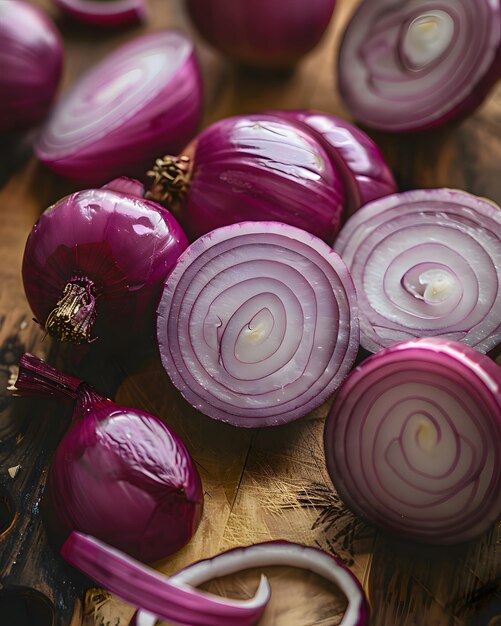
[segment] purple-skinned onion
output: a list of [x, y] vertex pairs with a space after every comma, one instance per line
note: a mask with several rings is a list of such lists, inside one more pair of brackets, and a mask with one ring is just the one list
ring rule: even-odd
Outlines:
[[36, 6], [19, 0], [15, 2], [0, 2], [0, 133], [24, 130], [43, 120], [48, 112], [54, 98], [61, 74], [63, 58], [63, 50], [61, 37], [55, 26], [46, 14]]
[[77, 192], [62, 199], [43, 213], [31, 231], [25, 247], [22, 270], [25, 293], [37, 321], [54, 337], [61, 341], [90, 344], [95, 341], [116, 351], [127, 349], [130, 345], [154, 336], [154, 312], [164, 281], [188, 243], [183, 231], [173, 216], [164, 208], [141, 197], [143, 188], [137, 181], [121, 178], [110, 183], [104, 188]]
[[462, 191], [443, 189], [410, 191], [385, 197], [368, 204], [352, 216], [344, 226], [333, 247], [349, 267], [356, 287], [359, 307], [361, 343], [366, 350], [375, 352], [394, 343], [415, 337], [440, 336], [464, 342], [482, 352], [488, 352], [501, 343], [501, 209], [491, 202]]
[[53, 0], [59, 9], [76, 20], [90, 25], [110, 27], [121, 26], [134, 23], [145, 19], [146, 15], [146, 9], [145, 0]]
[[160, 31], [136, 38], [113, 52], [77, 81], [54, 108], [35, 147], [38, 158], [46, 165], [58, 173], [71, 179], [88, 184], [100, 184], [116, 176], [127, 175], [140, 176], [156, 156], [166, 150], [178, 151], [190, 140], [196, 131], [201, 117], [202, 97], [201, 77], [192, 42], [186, 36], [174, 31]]
[[341, 44], [338, 61], [339, 90], [349, 110], [358, 121], [370, 127], [393, 132], [414, 132], [438, 126], [456, 118], [465, 116], [481, 104], [501, 74], [499, 52], [501, 44], [501, 5], [499, 0], [381, 0], [376, 2], [366, 0], [360, 4], [348, 25]]
[[277, 69], [290, 67], [317, 45], [328, 26], [335, 6], [335, 0], [311, 0], [307, 3], [302, 0], [289, 0], [285, 6], [281, 0], [255, 0], [251, 3], [245, 0], [187, 0], [186, 4], [189, 16], [198, 31], [206, 41], [230, 59], [241, 64], [266, 69]]
[[350, 370], [357, 353], [359, 340], [356, 297], [350, 275], [341, 259], [325, 243], [306, 232], [284, 224], [269, 222], [246, 222], [215, 230], [194, 242], [180, 258], [165, 284], [157, 311], [157, 336], [162, 363], [174, 384], [194, 407], [213, 418], [236, 426], [253, 427], [280, 425], [298, 419], [317, 407], [333, 393]]
[[[247, 547], [236, 548], [220, 554], [210, 559], [206, 559], [190, 565], [170, 577], [171, 582], [198, 586], [212, 579], [234, 574], [246, 569], [276, 566], [287, 566], [305, 569], [323, 577], [341, 590], [349, 602], [343, 618], [338, 626], [366, 626], [369, 622], [369, 609], [362, 587], [350, 570], [332, 556], [318, 549], [286, 541], [273, 541], [255, 544]], [[133, 617], [128, 626], [156, 626], [157, 616], [140, 609]]]
[[71, 426], [59, 444], [50, 467], [47, 484], [50, 518], [54, 519], [52, 531], [57, 538], [66, 537], [74, 530], [90, 534], [144, 561], [158, 560], [180, 549], [191, 537], [199, 524], [203, 505], [203, 494], [200, 478], [193, 462], [182, 441], [158, 418], [137, 409], [120, 406], [101, 395], [81, 379], [63, 374], [30, 354], [26, 354], [20, 360], [16, 391], [21, 395], [72, 400], [75, 404]]
[[368, 521], [386, 530], [416, 541], [437, 544], [451, 544], [464, 542], [483, 534], [501, 515], [501, 466], [499, 455], [501, 444], [501, 369], [488, 357], [461, 343], [437, 338], [424, 338], [396, 344], [367, 359], [351, 373], [338, 393], [326, 423], [324, 440], [328, 471], [339, 495], [354, 512]]

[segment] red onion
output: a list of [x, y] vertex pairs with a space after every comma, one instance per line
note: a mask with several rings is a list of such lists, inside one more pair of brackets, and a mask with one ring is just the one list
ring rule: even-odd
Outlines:
[[280, 116], [292, 120], [306, 128], [327, 150], [331, 159], [342, 179], [346, 195], [344, 216], [349, 216], [366, 203], [397, 191], [395, 180], [379, 148], [368, 135], [349, 122], [341, 118], [323, 113], [311, 111], [279, 111]]
[[[255, 544], [248, 547], [232, 549], [215, 557], [195, 563], [182, 570], [170, 578], [170, 582], [198, 586], [212, 579], [235, 573], [245, 569], [275, 566], [288, 566], [306, 569], [326, 579], [341, 589], [348, 599], [348, 606], [340, 626], [363, 626], [369, 623], [369, 610], [362, 587], [351, 571], [333, 557], [320, 550], [285, 541], [275, 541]], [[128, 626], [155, 626], [157, 617], [145, 611], [138, 611]]]
[[250, 626], [256, 622], [262, 614], [270, 596], [270, 591], [267, 579], [263, 576], [254, 597], [248, 600], [230, 600], [194, 589], [181, 581], [176, 581], [142, 565], [94, 538], [73, 532], [61, 549], [61, 554], [67, 561], [130, 604], [147, 608], [168, 622], [193, 626]]
[[63, 51], [61, 38], [56, 28], [49, 18], [39, 8], [18, 0], [14, 2], [0, 2], [0, 133], [23, 130], [39, 122], [46, 116], [55, 94], [59, 81], [62, 68]]
[[43, 213], [33, 228], [26, 244], [22, 268], [25, 293], [36, 319], [58, 340], [76, 343], [90, 343], [97, 339], [99, 343], [123, 349], [128, 341], [142, 341], [149, 335], [153, 336], [155, 306], [166, 277], [187, 245], [187, 240], [178, 223], [167, 210], [152, 202], [135, 196], [142, 193], [142, 186], [136, 181], [121, 179], [107, 188], [81, 191], [65, 197]]
[[457, 117], [465, 115], [479, 106], [501, 74], [498, 55], [501, 39], [501, 0], [381, 0], [375, 1], [364, 0], [357, 9], [346, 30], [340, 50], [338, 66], [339, 90], [352, 114], [361, 122], [371, 127], [394, 132], [417, 131], [437, 126]]
[[118, 49], [93, 68], [72, 87], [55, 108], [36, 145], [36, 152], [39, 159], [56, 172], [75, 180], [93, 184], [99, 184], [115, 176], [125, 174], [140, 175], [157, 154], [165, 150], [177, 151], [182, 148], [195, 132], [201, 116], [202, 95], [201, 78], [192, 42], [179, 32], [161, 31], [137, 38]]
[[139, 21], [144, 19], [146, 15], [146, 8], [144, 0], [54, 0], [55, 4], [65, 13], [69, 15], [73, 18], [84, 23], [99, 26], [119, 26]]
[[284, 224], [268, 222], [247, 222], [215, 230], [192, 244], [181, 257], [167, 281], [158, 309], [157, 334], [162, 362], [173, 382], [192, 405], [210, 417], [238, 426], [251, 427], [280, 425], [302, 417], [329, 397], [348, 373], [356, 357], [358, 345], [358, 328], [356, 299], [351, 279], [341, 259], [325, 244], [308, 233]]
[[491, 202], [463, 192], [444, 189], [411, 191], [386, 197], [366, 205], [349, 219], [333, 247], [350, 269], [357, 291], [360, 313], [361, 345], [373, 353], [393, 343], [413, 337], [442, 336], [469, 344], [482, 352], [488, 352], [501, 341], [501, 210]]
[[461, 343], [437, 338], [425, 338], [397, 344], [364, 361], [348, 378], [340, 390], [326, 422], [325, 443], [328, 470], [338, 493], [353, 511], [370, 522], [414, 540], [440, 544], [451, 544], [470, 540], [487, 530], [501, 514], [501, 465], [499, 455], [501, 444], [501, 369], [486, 356]]
[[311, 134], [307, 128], [301, 128], [277, 114], [266, 113], [233, 117], [221, 120], [205, 129], [187, 149], [187, 154], [177, 158], [167, 157], [157, 160], [156, 166], [149, 174], [154, 178], [151, 197], [168, 202], [169, 206], [179, 198], [182, 204], [180, 220], [194, 239], [216, 228], [248, 220], [277, 220], [304, 229], [332, 243], [339, 228], [343, 208], [344, 192], [342, 179], [325, 148]]
[[145, 412], [120, 406], [102, 396], [80, 379], [62, 374], [33, 356], [26, 353], [20, 360], [20, 369], [16, 387], [19, 394], [72, 399], [75, 403], [72, 425], [59, 444], [49, 472], [48, 481], [50, 508], [56, 517], [55, 534], [66, 536], [73, 530], [89, 533], [142, 560], [154, 561], [173, 553], [182, 547], [195, 532], [202, 514], [203, 496], [200, 478], [193, 462], [183, 443], [163, 422]]
[[200, 34], [213, 46], [225, 55], [241, 64], [269, 69], [290, 67], [317, 45], [328, 26], [335, 6], [335, 0], [289, 0], [285, 6], [281, 0], [255, 0], [251, 3], [245, 0], [187, 0], [188, 13]]

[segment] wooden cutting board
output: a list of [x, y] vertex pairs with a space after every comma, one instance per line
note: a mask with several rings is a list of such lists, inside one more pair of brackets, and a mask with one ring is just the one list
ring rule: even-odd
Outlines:
[[[175, 556], [155, 565], [167, 574], [199, 558], [211, 556], [229, 547], [282, 538], [320, 547], [346, 560], [370, 596], [374, 626], [498, 626], [501, 622], [501, 536], [498, 528], [472, 545], [458, 549], [417, 548], [383, 536], [356, 521], [340, 504], [327, 477], [321, 440], [327, 404], [304, 419], [285, 427], [250, 431], [231, 428], [196, 413], [172, 388], [156, 356], [140, 364], [107, 361], [91, 374], [102, 392], [115, 395], [120, 403], [140, 408], [159, 416], [182, 436], [198, 465], [205, 489], [205, 514], [193, 541]], [[33, 321], [21, 287], [20, 268], [25, 240], [36, 218], [45, 207], [77, 187], [59, 179], [39, 165], [30, 154], [30, 136], [22, 142], [5, 142], [0, 148], [0, 625], [5, 626], [125, 626], [133, 610], [101, 590], [87, 590], [48, 545], [39, 510], [48, 462], [68, 422], [68, 411], [52, 403], [13, 398], [7, 389], [20, 355], [26, 350], [52, 360], [65, 361]], [[188, 24], [180, 0], [150, 0], [147, 25], [109, 32], [83, 27], [59, 18], [49, 0], [35, 0], [55, 17], [65, 41], [64, 90], [88, 67], [123, 42], [145, 31], [177, 26], [195, 37], [204, 75], [206, 98], [204, 125], [228, 115], [274, 108], [314, 108], [350, 118], [336, 93], [334, 61], [340, 32], [356, 3], [352, 0], [338, 0], [335, 16], [324, 42], [290, 74], [265, 77], [237, 70], [202, 43]], [[441, 131], [409, 137], [371, 133], [384, 152], [397, 177], [400, 189], [449, 186], [501, 201], [501, 85], [478, 112], [460, 125]], [[274, 568], [269, 571], [274, 596], [260, 626], [334, 625], [340, 623], [345, 600], [319, 578], [301, 571]], [[213, 591], [244, 597], [254, 590], [258, 573], [251, 571], [206, 585]]]

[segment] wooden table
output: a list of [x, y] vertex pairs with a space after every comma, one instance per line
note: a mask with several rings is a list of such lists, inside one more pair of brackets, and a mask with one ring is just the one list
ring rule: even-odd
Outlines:
[[[121, 403], [139, 407], [161, 417], [182, 436], [198, 464], [205, 490], [205, 513], [200, 527], [189, 546], [157, 566], [167, 574], [190, 562], [237, 545], [278, 538], [317, 545], [344, 558], [362, 582], [371, 600], [374, 626], [452, 626], [501, 624], [487, 616], [501, 615], [499, 528], [465, 549], [430, 550], [397, 543], [357, 523], [337, 501], [326, 472], [321, 441], [326, 405], [306, 418], [283, 428], [251, 431], [233, 429], [197, 414], [172, 390], [158, 359], [153, 357], [139, 368], [115, 364], [122, 381], [106, 381]], [[51, 345], [34, 323], [21, 286], [20, 267], [25, 239], [41, 210], [76, 187], [47, 171], [30, 156], [29, 144], [8, 144], [1, 147], [0, 194], [0, 534], [0, 623], [14, 612], [8, 626], [124, 625], [133, 610], [104, 593], [85, 592], [48, 545], [39, 512], [48, 460], [67, 423], [67, 415], [53, 405], [12, 398], [6, 388], [15, 373], [19, 356], [27, 349], [50, 359]], [[464, 189], [501, 203], [501, 84], [477, 113], [459, 125], [446, 130], [404, 138], [374, 134], [396, 174], [401, 189], [444, 186]], [[289, 75], [269, 77], [240, 72], [197, 39], [206, 92], [204, 125], [228, 115], [274, 108], [314, 108], [350, 118], [335, 90], [334, 60], [339, 35], [356, 1], [339, 0], [334, 19], [322, 44]], [[82, 27], [61, 18], [48, 0], [33, 0], [54, 15], [65, 41], [64, 90], [88, 67], [124, 41], [149, 30], [175, 26], [195, 36], [183, 12], [181, 0], [150, 0], [147, 24], [113, 32]], [[262, 624], [279, 626], [339, 624], [344, 600], [313, 575], [277, 569], [270, 573], [275, 596]], [[210, 584], [212, 590], [245, 594], [255, 584], [255, 571]], [[32, 614], [26, 619], [21, 616], [29, 604]]]

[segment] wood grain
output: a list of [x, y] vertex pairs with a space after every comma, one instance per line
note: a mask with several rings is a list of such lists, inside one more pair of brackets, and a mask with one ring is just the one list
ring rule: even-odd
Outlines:
[[[108, 390], [114, 390], [122, 377], [117, 401], [155, 413], [180, 434], [196, 460], [205, 488], [205, 513], [200, 527], [190, 544], [173, 557], [155, 565], [167, 575], [198, 558], [208, 557], [233, 546], [280, 538], [318, 546], [343, 558], [362, 582], [371, 600], [374, 626], [486, 626], [501, 610], [501, 554], [499, 528], [466, 548], [427, 550], [400, 543], [359, 523], [343, 507], [334, 494], [326, 471], [322, 446], [323, 423], [328, 404], [298, 422], [281, 428], [251, 431], [234, 429], [199, 415], [179, 397], [164, 372], [155, 355], [145, 363], [104, 362], [91, 374]], [[124, 626], [133, 610], [101, 590], [83, 591], [82, 581], [74, 579], [47, 542], [39, 510], [48, 463], [67, 422], [67, 413], [53, 405], [15, 399], [5, 390], [15, 373], [17, 360], [25, 349], [44, 357], [63, 360], [33, 321], [22, 290], [20, 271], [24, 243], [34, 221], [45, 207], [76, 187], [45, 170], [30, 154], [32, 135], [19, 140], [9, 139], [0, 149], [0, 579], [0, 624], [12, 590], [34, 589], [50, 602], [49, 618], [43, 608], [32, 614], [30, 626], [48, 626], [54, 614], [53, 626]], [[34, 0], [54, 16], [65, 40], [65, 68], [62, 89], [66, 89], [83, 71], [122, 43], [143, 32], [176, 26], [196, 38], [206, 88], [204, 125], [228, 115], [277, 108], [311, 108], [349, 117], [336, 91], [335, 56], [341, 31], [356, 3], [352, 0], [338, 0], [335, 17], [324, 40], [292, 73], [266, 76], [242, 71], [221, 58], [198, 39], [186, 19], [181, 0], [149, 0], [150, 17], [146, 25], [109, 32], [81, 26], [59, 16], [49, 0]], [[501, 85], [473, 116], [448, 128], [422, 135], [392, 136], [370, 131], [392, 165], [401, 189], [444, 186], [464, 189], [501, 203]], [[339, 624], [344, 607], [341, 597], [315, 576], [275, 567], [270, 573], [275, 598], [261, 621], [261, 626], [318, 624], [324, 626]], [[256, 571], [209, 583], [210, 590], [239, 596], [251, 594], [256, 584]]]

